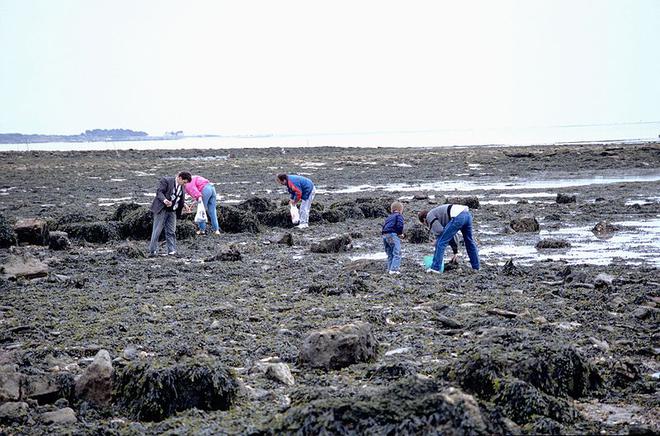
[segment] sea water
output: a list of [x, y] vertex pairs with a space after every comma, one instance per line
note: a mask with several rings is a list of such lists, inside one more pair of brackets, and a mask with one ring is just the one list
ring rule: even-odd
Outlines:
[[354, 132], [326, 133], [301, 133], [262, 135], [250, 135], [183, 137], [179, 139], [142, 140], [134, 141], [24, 143], [18, 144], [0, 144], [0, 151], [21, 151], [36, 150], [59, 151], [82, 150], [121, 150], [134, 149], [139, 150], [162, 149], [231, 149], [281, 147], [321, 147], [325, 146], [370, 148], [377, 147], [439, 147], [481, 145], [536, 145], [583, 142], [643, 142], [657, 140], [660, 134], [660, 122], [641, 122], [635, 123], [575, 125], [514, 128], [510, 127], [494, 128], [436, 129], [408, 131]]

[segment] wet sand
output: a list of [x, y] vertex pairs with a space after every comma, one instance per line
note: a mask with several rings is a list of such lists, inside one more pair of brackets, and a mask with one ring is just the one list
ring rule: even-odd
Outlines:
[[[158, 178], [185, 169], [215, 182], [221, 205], [231, 207], [256, 196], [277, 203], [287, 197], [273, 177], [279, 172], [302, 173], [316, 182], [318, 219], [304, 231], [259, 224], [257, 233], [242, 232], [178, 240], [179, 257], [151, 259], [127, 255], [126, 246], [146, 250], [147, 241], [113, 238], [101, 244], [71, 237], [72, 247], [60, 252], [32, 244], [0, 250], [0, 262], [26, 253], [49, 265], [48, 278], [2, 280], [0, 294], [2, 333], [0, 363], [25, 376], [82, 375], [99, 349], [108, 350], [117, 374], [136, 360], [151, 362], [212, 359], [230, 369], [242, 387], [230, 410], [186, 410], [156, 423], [137, 419], [115, 404], [107, 408], [93, 407], [61, 387], [49, 396], [19, 398], [29, 405], [24, 417], [4, 420], [10, 433], [58, 432], [65, 427], [80, 432], [157, 433], [165, 431], [227, 433], [312, 432], [323, 424], [364, 433], [367, 418], [342, 418], [335, 410], [343, 404], [366, 404], [374, 408], [374, 433], [397, 427], [389, 409], [371, 404], [377, 397], [402, 394], [390, 385], [409, 389], [421, 380], [430, 380], [441, 389], [457, 389], [473, 398], [482, 414], [511, 427], [484, 427], [478, 434], [504, 428], [525, 433], [658, 431], [658, 399], [658, 305], [660, 301], [660, 144], [582, 144], [535, 147], [425, 149], [284, 149], [2, 153], [3, 180], [0, 189], [0, 212], [11, 222], [21, 218], [45, 218], [54, 230], [75, 213], [80, 221], [108, 222], [121, 203], [150, 204]], [[403, 242], [402, 276], [386, 275], [379, 233], [383, 217], [369, 218], [322, 214], [337, 202], [360, 206], [360, 201], [402, 199], [407, 230], [414, 228], [417, 212], [458, 196], [478, 198], [479, 207], [472, 209], [483, 268], [473, 274], [462, 246], [459, 265], [439, 276], [423, 273], [422, 257], [432, 253], [432, 244]], [[303, 339], [314, 330], [360, 321], [370, 323], [379, 345], [376, 359], [335, 370], [312, 369], [299, 361]], [[560, 389], [506, 371], [501, 359], [508, 359], [511, 367], [537, 358], [540, 349], [549, 359], [569, 353], [597, 381], [577, 391], [564, 386], [565, 378], [546, 374]], [[290, 367], [296, 383], [289, 387], [252, 370], [258, 360], [276, 356]], [[351, 233], [353, 245], [348, 251], [330, 254], [312, 253], [309, 247], [323, 238]], [[47, 424], [41, 416], [67, 405], [72, 408], [78, 420], [62, 428]], [[535, 217], [539, 231], [514, 232], [510, 222], [520, 217]], [[493, 381], [471, 365], [479, 361], [501, 380], [493, 392], [479, 388]], [[203, 261], [232, 247], [241, 253], [241, 261]], [[535, 248], [544, 239], [562, 239], [571, 245], [560, 249]], [[620, 229], [607, 235], [595, 235], [591, 229], [606, 220]], [[292, 245], [275, 243], [285, 233], [292, 233]], [[575, 202], [557, 203], [557, 193], [575, 197]], [[127, 359], [126, 349], [139, 350], [138, 357]], [[440, 426], [409, 427], [400, 428], [429, 431]]]

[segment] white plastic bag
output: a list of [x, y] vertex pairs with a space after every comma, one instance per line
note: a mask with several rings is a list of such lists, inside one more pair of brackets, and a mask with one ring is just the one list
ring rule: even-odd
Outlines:
[[294, 205], [290, 205], [290, 211], [292, 222], [293, 224], [297, 224], [299, 221], [300, 217], [298, 208]]
[[194, 221], [198, 223], [201, 222], [206, 222], [207, 220], [207, 216], [205, 208], [203, 204], [204, 203], [199, 202], [197, 206], [197, 210], [195, 216]]

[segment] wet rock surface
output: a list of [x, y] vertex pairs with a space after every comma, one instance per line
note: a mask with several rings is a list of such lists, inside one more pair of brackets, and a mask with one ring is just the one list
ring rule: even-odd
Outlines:
[[[619, 145], [583, 144], [521, 148], [399, 149], [292, 149], [236, 150], [230, 159], [197, 159], [230, 153], [216, 150], [4, 153], [7, 192], [0, 205], [0, 266], [27, 258], [39, 263], [42, 273], [0, 279], [0, 424], [7, 433], [142, 434], [183, 433], [200, 434], [365, 433], [578, 434], [658, 432], [658, 373], [657, 324], [660, 317], [660, 275], [652, 256], [630, 259], [633, 251], [612, 258], [609, 247], [625, 234], [641, 240], [654, 230], [646, 225], [660, 216], [660, 204], [648, 193], [660, 191], [660, 181], [614, 183], [560, 188], [580, 202], [557, 203], [555, 188], [522, 190], [517, 183], [629, 175], [654, 176], [660, 167], [660, 148], [655, 144]], [[222, 235], [195, 236], [191, 215], [178, 220], [177, 256], [143, 257], [151, 232], [150, 204], [157, 178], [182, 169], [210, 178], [217, 187]], [[480, 207], [470, 207], [482, 260], [481, 271], [472, 272], [461, 242], [459, 260], [441, 275], [425, 274], [421, 258], [434, 252], [431, 239], [420, 229], [416, 213], [455, 197], [476, 197]], [[292, 229], [285, 191], [272, 180], [276, 172], [306, 172], [318, 185], [308, 229]], [[311, 366], [300, 357], [310, 333], [358, 323], [370, 324], [370, 335], [350, 335], [334, 347], [347, 364]], [[380, 230], [394, 198], [404, 202], [405, 234], [401, 276], [387, 274]], [[75, 228], [64, 251], [25, 241], [17, 246], [13, 224], [25, 218], [44, 220], [51, 234]], [[113, 369], [111, 399], [106, 375], [83, 390], [81, 381], [95, 372], [95, 358], [104, 349]], [[439, 180], [452, 182], [457, 171], [471, 175], [462, 178], [471, 190], [436, 190], [427, 187]], [[575, 252], [592, 243], [612, 260], [584, 263]], [[536, 217], [537, 231], [515, 233], [509, 223], [520, 217]], [[346, 251], [314, 252], [311, 247], [339, 236]], [[535, 250], [537, 242], [558, 237], [571, 243], [570, 248]], [[598, 239], [592, 229], [603, 221], [619, 228], [611, 239]], [[356, 192], [352, 188], [368, 185], [383, 187], [391, 183], [412, 188]], [[362, 359], [351, 353], [361, 338], [369, 338]], [[642, 254], [658, 249], [646, 241], [633, 246]], [[568, 236], [576, 227], [590, 238], [576, 242]], [[64, 174], [60, 167], [74, 165], [77, 172]], [[525, 250], [543, 258], [525, 259]], [[326, 163], [309, 169], [307, 161]], [[130, 183], [112, 182], [130, 175]], [[508, 249], [493, 252], [496, 243]]]

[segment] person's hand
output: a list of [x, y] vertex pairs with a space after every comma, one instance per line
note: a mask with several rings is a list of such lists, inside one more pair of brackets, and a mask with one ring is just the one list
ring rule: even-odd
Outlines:
[[173, 204], [172, 203], [170, 200], [166, 199], [162, 201], [164, 202], [163, 203], [168, 207], [169, 207]]
[[295, 200], [290, 200], [289, 203], [289, 205], [294, 206], [295, 206]]
[[458, 263], [458, 259], [459, 255], [458, 253], [453, 255], [450, 261], [450, 263]]
[[187, 213], [192, 213], [192, 206], [190, 205], [185, 205], [184, 208], [184, 212]]

